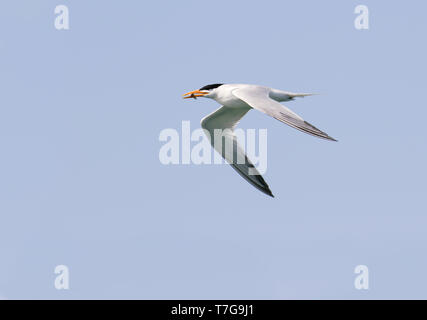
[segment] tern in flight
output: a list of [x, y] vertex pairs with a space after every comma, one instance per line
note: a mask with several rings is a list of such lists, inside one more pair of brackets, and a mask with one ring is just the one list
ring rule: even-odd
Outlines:
[[[211, 84], [194, 91], [189, 92], [183, 95], [183, 99], [202, 97], [213, 99], [223, 106], [201, 120], [201, 126], [209, 133], [212, 146], [242, 177], [255, 187], [269, 196], [274, 197], [269, 187], [252, 163], [247, 157], [244, 151], [238, 144], [234, 129], [243, 116], [251, 109], [255, 109], [264, 113], [298, 130], [323, 139], [337, 141], [324, 132], [323, 132], [304, 120], [295, 113], [280, 103], [281, 102], [293, 100], [295, 98], [313, 95], [306, 93], [293, 93], [257, 85], [241, 84]], [[214, 132], [217, 128], [228, 133], [223, 136], [225, 143], [233, 146], [233, 151], [227, 154], [222, 146], [223, 144], [214, 143]], [[233, 161], [236, 159], [243, 159], [243, 161]]]

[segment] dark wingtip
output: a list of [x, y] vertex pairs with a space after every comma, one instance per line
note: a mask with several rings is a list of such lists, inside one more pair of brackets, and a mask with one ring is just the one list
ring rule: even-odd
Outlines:
[[266, 194], [271, 197], [274, 198], [274, 196], [271, 191], [270, 189], [266, 189], [264, 190], [263, 190], [265, 194]]

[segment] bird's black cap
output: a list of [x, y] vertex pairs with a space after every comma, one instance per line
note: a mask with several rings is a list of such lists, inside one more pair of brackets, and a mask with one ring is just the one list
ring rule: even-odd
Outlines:
[[207, 85], [199, 89], [200, 90], [211, 90], [217, 88], [222, 85], [224, 84], [209, 84], [211, 85]]

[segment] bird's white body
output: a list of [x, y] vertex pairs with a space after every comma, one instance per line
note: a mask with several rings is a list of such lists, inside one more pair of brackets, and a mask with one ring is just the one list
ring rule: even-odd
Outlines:
[[247, 103], [233, 95], [233, 91], [241, 89], [242, 90], [255, 91], [261, 89], [265, 89], [268, 93], [270, 98], [278, 102], [282, 102], [291, 100], [296, 96], [306, 96], [311, 94], [295, 94], [293, 93], [275, 89], [262, 86], [247, 84], [225, 84], [216, 89], [212, 93], [205, 95], [206, 98], [210, 98], [216, 101], [220, 104], [224, 106], [231, 107], [242, 107], [246, 106], [251, 107]]
[[214, 100], [223, 106], [240, 108], [243, 107], [249, 107], [246, 102], [243, 101], [232, 94], [234, 89], [235, 90], [239, 88], [243, 88], [250, 89], [251, 85], [237, 84], [225, 84], [213, 91], [212, 93], [205, 96], [206, 98], [210, 98]]
[[[244, 150], [238, 143], [234, 133], [234, 129], [243, 116], [251, 109], [255, 109], [264, 113], [292, 127], [304, 132], [324, 139], [336, 141], [336, 140], [304, 120], [298, 115], [280, 103], [280, 102], [292, 100], [297, 97], [303, 97], [313, 95], [305, 93], [294, 93], [275, 89], [263, 86], [247, 84], [216, 84], [206, 86], [200, 89], [185, 94], [185, 98], [191, 98], [204, 97], [212, 99], [219, 103], [222, 107], [201, 120], [201, 125], [209, 134], [213, 146], [240, 175], [255, 187], [268, 195], [273, 196], [267, 184], [251, 162], [246, 156]], [[213, 138], [217, 129], [226, 130], [230, 132], [221, 137], [234, 147], [231, 151], [224, 150], [222, 144], [216, 145]], [[244, 160], [236, 163], [236, 160], [242, 159]]]

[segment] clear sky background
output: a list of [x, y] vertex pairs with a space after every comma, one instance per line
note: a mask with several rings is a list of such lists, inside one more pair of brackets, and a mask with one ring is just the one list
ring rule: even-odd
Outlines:
[[[292, 299], [296, 298], [329, 299], [427, 298], [426, 121], [426, 3], [417, 1], [94, 1], [8, 0], [0, 3], [0, 296], [4, 298], [100, 299], [109, 298], [152, 299]], [[285, 90], [322, 93], [315, 96], [292, 102], [287, 105], [312, 123], [340, 141], [336, 144], [308, 136], [254, 110], [241, 121], [241, 128], [268, 128], [268, 168], [265, 178], [277, 198], [269, 198], [245, 182], [227, 165], [162, 165], [159, 160], [159, 132], [166, 128], [180, 129], [182, 120], [190, 120], [193, 129], [198, 128], [200, 119], [218, 107], [213, 100], [181, 100], [182, 93], [216, 82], [261, 84]], [[70, 31], [59, 31], [54, 28], [54, 7], [62, 3], [70, 9]], [[370, 9], [370, 29], [361, 31], [354, 29], [354, 8], [363, 3]], [[362, 264], [369, 266], [370, 290], [361, 291], [354, 288], [354, 266]], [[66, 264], [70, 271], [70, 289], [59, 291], [54, 288], [54, 266]]]

